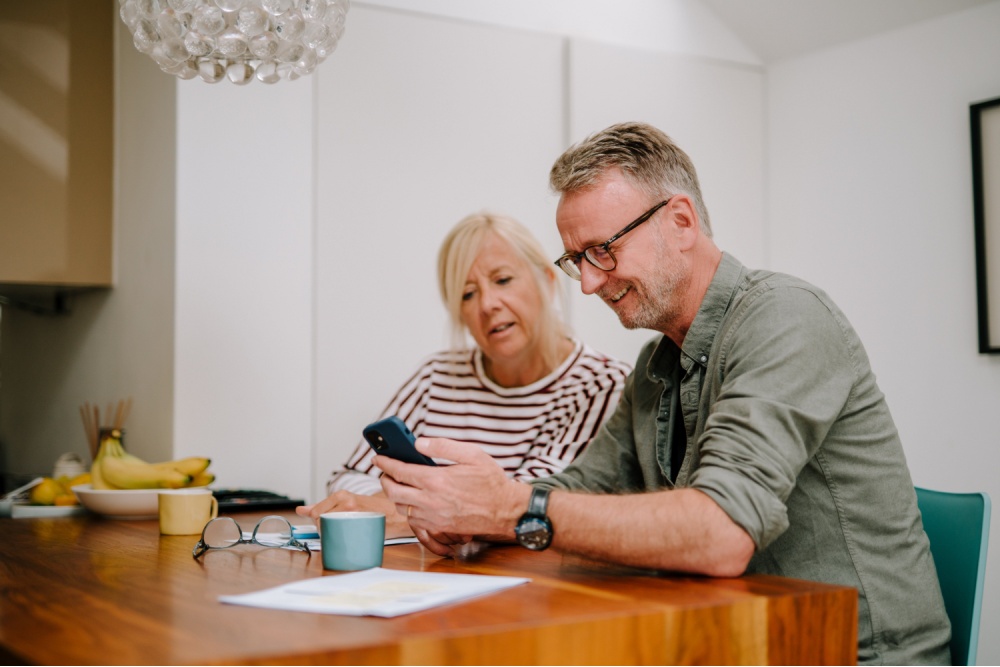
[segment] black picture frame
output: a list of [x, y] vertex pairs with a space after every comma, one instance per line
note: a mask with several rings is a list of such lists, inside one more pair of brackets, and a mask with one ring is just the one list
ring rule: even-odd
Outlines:
[[970, 123], [972, 150], [973, 203], [974, 214], [979, 352], [985, 354], [1000, 354], [1000, 97], [970, 104]]

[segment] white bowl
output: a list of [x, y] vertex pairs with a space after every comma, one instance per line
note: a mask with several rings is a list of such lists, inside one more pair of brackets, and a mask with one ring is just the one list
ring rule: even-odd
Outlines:
[[118, 490], [93, 490], [91, 483], [72, 487], [73, 491], [81, 503], [87, 510], [111, 519], [153, 519], [158, 517], [158, 489]]

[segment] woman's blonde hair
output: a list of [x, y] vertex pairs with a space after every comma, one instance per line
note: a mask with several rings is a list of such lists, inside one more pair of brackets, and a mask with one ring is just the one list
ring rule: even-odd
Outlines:
[[510, 217], [483, 212], [467, 216], [454, 226], [442, 242], [438, 257], [438, 279], [440, 295], [450, 318], [453, 349], [467, 349], [467, 329], [461, 318], [462, 299], [468, 274], [488, 238], [492, 235], [507, 242], [521, 260], [529, 267], [543, 304], [539, 321], [534, 323], [540, 342], [544, 361], [554, 367], [560, 362], [558, 351], [560, 341], [569, 336], [569, 330], [562, 317], [559, 305], [560, 294], [552, 265], [539, 242], [525, 226]]

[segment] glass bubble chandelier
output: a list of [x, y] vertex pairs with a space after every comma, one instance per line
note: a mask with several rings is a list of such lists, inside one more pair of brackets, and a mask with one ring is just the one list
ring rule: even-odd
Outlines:
[[135, 47], [155, 61], [163, 71], [183, 79], [199, 77], [206, 82], [215, 83], [225, 78], [237, 85], [247, 84], [255, 78], [265, 83], [296, 79], [309, 74], [334, 51], [344, 31], [350, 0], [119, 0], [121, 18], [132, 34]]

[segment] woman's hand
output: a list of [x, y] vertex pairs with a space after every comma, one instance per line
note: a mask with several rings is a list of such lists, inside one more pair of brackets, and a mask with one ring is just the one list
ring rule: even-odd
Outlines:
[[319, 515], [330, 512], [363, 511], [379, 512], [386, 514], [386, 538], [409, 537], [415, 535], [405, 516], [400, 515], [396, 509], [396, 505], [392, 502], [382, 493], [370, 496], [356, 494], [346, 491], [337, 491], [326, 498], [312, 505], [296, 507], [296, 511], [298, 515], [311, 518], [319, 525]]

